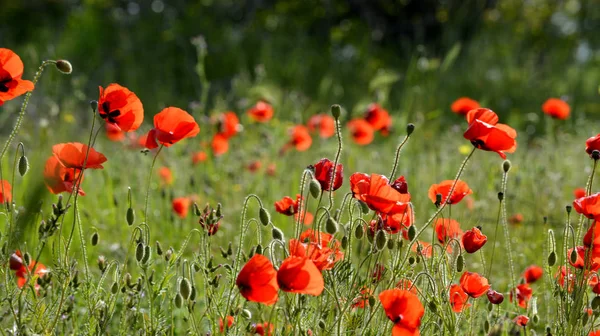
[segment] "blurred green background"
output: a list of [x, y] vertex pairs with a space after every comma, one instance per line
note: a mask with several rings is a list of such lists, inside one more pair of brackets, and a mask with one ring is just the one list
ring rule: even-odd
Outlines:
[[[32, 112], [52, 118], [62, 113], [87, 109], [86, 102], [97, 97], [97, 86], [117, 82], [136, 92], [150, 115], [169, 105], [185, 107], [197, 116], [216, 110], [232, 109], [241, 113], [257, 99], [266, 98], [276, 105], [280, 117], [287, 114], [292, 121], [303, 122], [310, 114], [325, 111], [331, 103], [343, 104], [353, 115], [362, 113], [366, 104], [375, 101], [382, 103], [393, 114], [415, 122], [437, 120], [440, 124], [461, 119], [449, 112], [449, 104], [459, 96], [469, 96], [494, 109], [505, 121], [530, 134], [542, 133], [547, 126], [541, 117], [540, 105], [549, 97], [563, 97], [573, 108], [572, 118], [560, 127], [576, 128], [585, 116], [600, 117], [598, 86], [600, 79], [600, 3], [596, 0], [549, 1], [545, 0], [462, 0], [320, 0], [308, 1], [286, 0], [204, 0], [200, 1], [42, 0], [14, 1], [2, 0], [0, 41], [23, 57], [29, 79], [42, 59], [64, 59], [71, 60], [75, 70], [72, 76], [59, 80], [44, 79], [38, 89], [44, 93], [33, 95], [39, 108]], [[2, 110], [1, 121], [19, 107], [15, 102]], [[204, 67], [197, 61], [206, 55]], [[45, 76], [62, 76], [54, 72]]]

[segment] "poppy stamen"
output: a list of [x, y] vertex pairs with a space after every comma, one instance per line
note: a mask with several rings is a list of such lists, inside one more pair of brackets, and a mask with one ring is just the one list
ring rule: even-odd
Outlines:
[[8, 79], [0, 80], [0, 92], [5, 93], [9, 91], [9, 89], [7, 85], [9, 83], [13, 80], [12, 79], [11, 77], [6, 78]]

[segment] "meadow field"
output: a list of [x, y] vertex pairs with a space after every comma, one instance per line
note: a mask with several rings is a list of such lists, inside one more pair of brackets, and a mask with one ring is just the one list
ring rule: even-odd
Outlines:
[[11, 335], [600, 335], [600, 199], [597, 162], [600, 158], [600, 6], [592, 0], [546, 1], [391, 1], [387, 3], [352, 1], [222, 1], [177, 2], [113, 1], [45, 1], [7, 4], [2, 13], [0, 56], [0, 246], [0, 334]]

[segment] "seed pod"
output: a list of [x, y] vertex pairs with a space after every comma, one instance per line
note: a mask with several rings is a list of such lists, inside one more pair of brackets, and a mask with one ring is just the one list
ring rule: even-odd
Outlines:
[[411, 225], [408, 229], [408, 237], [410, 241], [414, 240], [414, 239], [416, 235], [416, 229], [414, 225]]
[[146, 245], [144, 251], [144, 257], [142, 259], [141, 263], [143, 264], [147, 264], [151, 256], [151, 249], [149, 245]]
[[232, 243], [230, 242], [229, 242], [227, 251], [226, 252], [228, 256], [231, 256], [233, 253], [232, 247]]
[[262, 254], [263, 250], [263, 248], [261, 244], [257, 244], [255, 248], [255, 254]]
[[458, 256], [456, 260], [456, 269], [458, 273], [462, 272], [464, 265], [464, 258], [462, 254]]
[[435, 314], [437, 311], [437, 306], [435, 302], [436, 301], [431, 301], [428, 303], [428, 307], [431, 312]]
[[395, 243], [393, 239], [389, 239], [387, 242], [387, 247], [389, 250], [393, 250], [395, 245]]
[[354, 234], [355, 238], [359, 240], [364, 236], [364, 232], [362, 224], [360, 224], [355, 227]]
[[127, 210], [126, 216], [127, 222], [129, 226], [133, 225], [133, 224], [135, 220], [135, 213], [134, 211], [130, 206]]
[[99, 240], [99, 236], [98, 232], [94, 232], [91, 238], [91, 244], [92, 246], [96, 246], [98, 244]]
[[[532, 318], [532, 322], [535, 324], [538, 324], [539, 322], [539, 317], [536, 313]], [[587, 323], [587, 319], [589, 316], [588, 314], [584, 314], [584, 318], [583, 325], [586, 325]]]
[[503, 169], [504, 172], [507, 173], [508, 173], [508, 172], [511, 168], [511, 162], [509, 160], [505, 160], [502, 165]]
[[23, 176], [28, 172], [29, 168], [29, 163], [27, 157], [24, 155], [22, 155], [19, 160], [18, 165], [19, 174], [22, 176]]
[[572, 206], [571, 205], [567, 205], [566, 208], [567, 215], [568, 214], [570, 214], [572, 210]]
[[181, 308], [183, 304], [183, 300], [184, 302], [182, 295], [179, 293], [178, 292], [175, 296], [174, 301], [174, 305], [175, 303], [176, 308]]
[[263, 207], [262, 206], [259, 210], [259, 217], [260, 221], [263, 226], [267, 226], [271, 221], [270, 215], [268, 211]]
[[498, 192], [498, 199], [499, 201], [503, 201], [504, 197], [504, 193], [502, 192]]
[[29, 253], [24, 253], [23, 256], [23, 260], [25, 265], [30, 265], [31, 263], [31, 257]]
[[369, 296], [369, 297], [368, 301], [370, 306], [374, 306], [376, 304], [376, 300], [374, 296]]
[[570, 258], [571, 263], [575, 264], [577, 260], [578, 255], [575, 249], [574, 249], [571, 251]]
[[276, 240], [282, 241], [283, 243], [284, 239], [284, 235], [282, 231], [278, 228], [277, 227], [273, 227], [272, 232], [272, 238]]
[[321, 319], [320, 319], [318, 323], [319, 327], [321, 330], [325, 330], [326, 326], [325, 322]]
[[[71, 64], [69, 61], [65, 60], [57, 60], [55, 64], [56, 67], [61, 73], [66, 74], [71, 74], [73, 69]], [[96, 111], [97, 107], [97, 101], [96, 104], [96, 109], [93, 110]]]
[[143, 258], [145, 253], [144, 248], [144, 244], [140, 242], [138, 244], [136, 248], [135, 256], [137, 261], [140, 262]]
[[195, 301], [197, 293], [195, 286], [192, 286], [191, 289], [191, 291], [189, 299], [191, 301]]
[[316, 179], [312, 178], [309, 184], [309, 190], [312, 197], [316, 199], [317, 198], [321, 195], [321, 186], [319, 182]]
[[179, 284], [179, 292], [183, 298], [184, 300], [188, 300], [190, 296], [191, 292], [191, 285], [189, 281], [185, 277], [183, 278], [182, 278]]
[[161, 256], [163, 253], [162, 247], [159, 241], [156, 241], [156, 251], [159, 256]]
[[375, 240], [375, 245], [378, 251], [379, 250], [380, 251], [384, 249], [387, 243], [387, 236], [384, 230], [379, 230], [376, 235]]
[[116, 282], [114, 282], [111, 287], [111, 293], [113, 294], [117, 294], [117, 293], [119, 289], [118, 283]]
[[343, 250], [347, 249], [349, 241], [348, 237], [347, 236], [343, 236], [345, 237], [342, 237], [341, 242], [341, 246]]
[[556, 253], [553, 251], [549, 254], [548, 259], [548, 265], [550, 266], [554, 266], [556, 262]]
[[325, 228], [327, 233], [331, 234], [335, 234], [338, 230], [338, 225], [336, 221], [331, 217], [329, 217], [326, 222], [326, 224]]
[[331, 106], [331, 111], [332, 115], [335, 119], [339, 119], [339, 118], [341, 114], [341, 109], [340, 105], [336, 104], [335, 104]]
[[409, 123], [406, 128], [407, 136], [409, 136], [414, 132], [415, 126], [413, 123]]
[[591, 305], [592, 309], [597, 310], [600, 306], [600, 296], [597, 296], [592, 300]]
[[358, 201], [359, 204], [361, 208], [361, 210], [363, 214], [367, 214], [370, 210], [368, 206], [365, 202], [361, 201]]

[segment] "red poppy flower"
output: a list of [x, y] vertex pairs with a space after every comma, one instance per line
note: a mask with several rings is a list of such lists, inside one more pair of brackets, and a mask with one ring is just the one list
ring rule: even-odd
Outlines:
[[12, 202], [12, 194], [11, 192], [12, 188], [9, 182], [5, 180], [1, 180], [0, 183], [0, 203], [5, 204], [3, 203], [8, 203]]
[[258, 160], [254, 160], [256, 161], [253, 161], [246, 166], [247, 170], [253, 173], [257, 172], [262, 166], [262, 162]]
[[175, 107], [167, 107], [154, 116], [154, 128], [148, 132], [148, 135], [146, 143], [146, 148], [151, 149], [157, 148], [160, 144], [168, 147], [183, 139], [194, 137], [199, 133], [200, 129], [194, 118], [185, 111]]
[[185, 218], [189, 212], [189, 208], [191, 204], [191, 199], [187, 197], [179, 197], [172, 200], [172, 208], [175, 213], [181, 218]]
[[363, 287], [360, 291], [358, 297], [354, 298], [352, 302], [352, 308], [361, 308], [361, 309], [366, 307], [369, 306], [369, 300], [372, 296], [372, 291], [371, 289], [367, 287]]
[[125, 132], [122, 131], [119, 127], [114, 124], [110, 123], [106, 123], [105, 126], [107, 138], [112, 141], [116, 142], [121, 141], [125, 139]]
[[573, 252], [574, 249], [572, 248], [567, 251], [567, 256], [569, 256], [569, 262], [574, 268], [583, 269], [585, 266], [593, 271], [596, 271], [600, 269], [600, 250], [596, 248], [592, 249], [591, 253], [587, 255], [589, 259], [589, 263], [587, 266], [585, 261], [587, 248], [583, 246], [576, 246], [575, 251], [577, 256], [575, 261], [571, 260], [570, 256]]
[[234, 136], [239, 132], [242, 127], [240, 123], [239, 124], [239, 119], [235, 112], [229, 111], [222, 114], [218, 116], [218, 133], [224, 137], [228, 139]]
[[257, 104], [247, 111], [249, 117], [255, 121], [263, 123], [267, 122], [273, 117], [274, 111], [272, 106], [268, 103], [264, 101], [260, 101], [256, 103]]
[[[418, 242], [412, 245], [411, 250], [416, 253], [425, 258], [431, 258], [433, 251], [431, 244], [423, 241], [418, 241]], [[420, 248], [420, 253], [419, 250], [419, 246]]]
[[438, 218], [435, 223], [435, 229], [437, 236], [438, 240], [441, 244], [445, 244], [451, 239], [460, 237], [463, 233], [458, 222], [452, 219], [444, 218]]
[[161, 167], [158, 171], [159, 176], [163, 184], [170, 185], [172, 184], [174, 180], [173, 175], [171, 171], [168, 167]]
[[467, 293], [465, 293], [461, 286], [457, 284], [451, 284], [449, 292], [449, 299], [452, 309], [455, 313], [459, 313], [463, 311], [463, 309], [467, 308], [471, 306], [468, 302], [469, 297]]
[[388, 111], [383, 108], [378, 104], [372, 102], [368, 107], [364, 118], [371, 126], [374, 130], [379, 131], [389, 129], [392, 121]]
[[[325, 232], [316, 231], [309, 229], [300, 234], [299, 240], [304, 243], [308, 242], [312, 242], [317, 243], [324, 247], [328, 246], [333, 240], [333, 235]], [[339, 242], [335, 245], [339, 247]]]
[[297, 222], [299, 220], [299, 216], [302, 223], [303, 224], [309, 226], [307, 225], [311, 225], [314, 219], [314, 215], [312, 213], [304, 211], [306, 212], [302, 213], [298, 212], [299, 213], [294, 214], [294, 218]]
[[525, 279], [526, 283], [531, 283], [535, 282], [541, 278], [543, 274], [543, 269], [540, 267], [536, 265], [532, 265], [528, 267], [527, 267], [523, 273], [523, 278]]
[[586, 190], [583, 188], [578, 188], [574, 189], [574, 195], [575, 199], [581, 198], [586, 196]]
[[546, 114], [554, 118], [564, 120], [568, 118], [570, 114], [570, 106], [564, 101], [560, 99], [556, 98], [549, 98], [542, 106], [542, 111]]
[[508, 219], [509, 223], [514, 224], [520, 224], [523, 222], [524, 218], [522, 214], [518, 213], [517, 213], [513, 215]]
[[402, 194], [409, 194], [408, 191], [408, 185], [406, 180], [404, 176], [400, 176], [392, 183], [391, 184], [392, 188], [393, 188]]
[[325, 191], [334, 191], [340, 188], [343, 182], [343, 168], [342, 164], [337, 164], [334, 170], [334, 162], [326, 158], [324, 158], [317, 162], [314, 166], [314, 172], [315, 178], [319, 183], [321, 185], [321, 189]]
[[218, 133], [213, 136], [211, 143], [211, 146], [213, 154], [213, 155], [218, 156], [225, 154], [228, 150], [229, 149], [229, 145], [228, 138], [224, 136], [219, 133]]
[[527, 316], [523, 315], [519, 315], [512, 321], [516, 322], [514, 323], [520, 326], [525, 327], [529, 321], [529, 319]]
[[[81, 174], [81, 170], [74, 168], [65, 168], [56, 157], [52, 155], [46, 162], [44, 170], [44, 181], [49, 191], [54, 194], [58, 194], [64, 192], [72, 192], [75, 185]], [[82, 197], [86, 194], [80, 187], [78, 192]], [[81, 176], [81, 181], [83, 181], [83, 176]]]
[[573, 290], [576, 279], [576, 275], [571, 271], [571, 269], [564, 266], [560, 266], [556, 276], [558, 282], [561, 287], [565, 288], [565, 281], [566, 283], [566, 288], [569, 293]]
[[399, 211], [394, 212], [394, 210], [398, 210], [399, 207], [404, 207], [406, 203], [410, 201], [410, 194], [403, 194], [399, 192], [390, 185], [387, 178], [383, 175], [373, 174], [369, 175], [361, 173], [354, 173], [350, 178], [351, 190], [353, 194], [353, 197], [366, 203], [371, 209], [385, 214], [390, 213], [398, 213]]
[[595, 219], [600, 219], [600, 193], [595, 194], [579, 198], [574, 201], [573, 204], [574, 209], [579, 213], [584, 215], [588, 218], [592, 219], [597, 218]]
[[[88, 153], [88, 146], [84, 144], [76, 142], [72, 143], [63, 143], [55, 145], [52, 148], [53, 154], [60, 162], [63, 165], [67, 168], [85, 169], [101, 169], [103, 168], [102, 164], [108, 160], [103, 154], [98, 152], [94, 148], [90, 148]], [[83, 166], [85, 161], [85, 167]], [[86, 159], [86, 154], [87, 156], [87, 162]]]
[[[232, 316], [228, 316], [226, 317], [227, 323], [227, 327], [228, 329], [231, 328], [234, 322], [234, 317]], [[219, 318], [219, 329], [222, 334], [225, 330], [224, 322], [222, 318]]]
[[586, 152], [590, 155], [592, 155], [592, 153], [595, 149], [596, 150], [600, 151], [600, 134], [597, 134], [596, 136], [588, 138], [586, 141]]
[[588, 230], [584, 236], [583, 241], [584, 246], [589, 247], [594, 246], [594, 248], [599, 247], [600, 245], [600, 221], [595, 221], [593, 225], [590, 226]]
[[298, 209], [300, 205], [302, 198], [300, 194], [297, 194], [296, 199], [297, 200], [293, 200], [290, 196], [285, 196], [284, 198], [279, 201], [275, 202], [275, 205], [276, 211], [280, 213], [288, 216], [292, 216], [294, 214], [298, 212]]
[[289, 130], [290, 140], [285, 144], [281, 150], [282, 153], [293, 147], [298, 151], [306, 151], [311, 147], [312, 143], [312, 139], [306, 127], [302, 125], [298, 125], [293, 127]]
[[353, 119], [346, 124], [351, 134], [352, 138], [354, 142], [360, 145], [366, 145], [372, 142], [374, 138], [374, 130], [370, 124], [366, 121], [362, 119]]
[[409, 291], [397, 289], [384, 290], [379, 294], [379, 298], [387, 317], [395, 324], [392, 333], [394, 335], [419, 335], [419, 329], [424, 312], [424, 307], [417, 295]]
[[490, 288], [487, 292], [487, 297], [489, 302], [497, 305], [502, 303], [504, 299], [504, 298], [503, 294], [491, 289]]
[[468, 111], [466, 118], [467, 123], [470, 124], [475, 120], [479, 120], [488, 124], [493, 125], [497, 125], [499, 118], [497, 114], [490, 109], [486, 108], [476, 108], [476, 109]]
[[195, 166], [196, 165], [207, 160], [208, 156], [205, 151], [200, 151], [192, 154], [192, 162]]
[[287, 292], [317, 296], [321, 294], [324, 289], [324, 281], [320, 271], [311, 260], [306, 257], [291, 256], [283, 261], [277, 273], [277, 281], [279, 286], [282, 290]]
[[476, 109], [480, 107], [480, 105], [477, 101], [467, 97], [461, 97], [454, 101], [451, 105], [451, 110], [455, 113], [463, 115], [465, 115], [470, 111], [474, 109]]
[[263, 336], [271, 336], [275, 335], [274, 330], [275, 332], [275, 326], [269, 322], [265, 322], [263, 323], [254, 324], [253, 327], [254, 333]]
[[454, 189], [449, 198], [448, 195], [450, 190], [455, 181], [453, 180], [444, 180], [438, 184], [434, 184], [429, 188], [428, 195], [431, 201], [434, 203], [436, 202], [436, 195], [441, 193], [442, 197], [441, 205], [442, 204], [447, 201], [449, 205], [450, 204], [455, 204], [459, 202], [466, 196], [473, 193], [472, 192], [467, 183], [461, 180], [457, 181]]
[[[27, 282], [28, 273], [35, 277], [42, 277], [49, 272], [45, 265], [37, 261], [37, 265], [35, 260], [31, 260], [30, 264], [26, 267], [23, 263], [22, 255], [20, 251], [18, 250], [10, 256], [9, 263], [10, 269], [15, 271], [15, 273], [17, 280], [17, 287], [22, 288]], [[39, 289], [39, 285], [35, 282], [35, 290]], [[35, 270], [33, 269], [35, 264]]]
[[263, 255], [255, 254], [244, 266], [240, 271], [236, 280], [236, 284], [240, 290], [240, 294], [249, 301], [262, 303], [268, 305], [274, 304], [278, 299], [278, 286], [276, 277], [277, 273], [269, 259]]
[[510, 153], [515, 152], [517, 144], [515, 140], [517, 136], [516, 130], [506, 125], [493, 122], [497, 117], [493, 111], [489, 110], [484, 113], [473, 110], [467, 116], [467, 120], [478, 114], [482, 115], [470, 121], [469, 127], [463, 137], [470, 141], [476, 147], [483, 150], [497, 152], [503, 159], [507, 159], [505, 152]]
[[465, 271], [460, 279], [460, 283], [463, 290], [470, 296], [474, 298], [478, 298], [487, 292], [490, 286], [487, 279], [479, 274], [471, 272]]
[[392, 234], [398, 233], [401, 230], [407, 234], [407, 230], [412, 224], [412, 208], [409, 203], [405, 203], [401, 206], [397, 206], [388, 214], [381, 214], [381, 222], [382, 226], [377, 229], [383, 229]]
[[322, 232], [316, 233], [311, 229], [304, 231], [300, 236], [299, 241], [293, 238], [289, 242], [290, 254], [301, 257], [307, 256], [320, 271], [329, 270], [333, 268], [336, 262], [342, 259], [344, 255], [341, 251], [341, 244], [337, 241], [332, 241], [333, 237], [332, 235]]
[[588, 336], [600, 336], [600, 330], [596, 330], [598, 331], [591, 331]]
[[30, 81], [22, 79], [24, 67], [20, 57], [11, 50], [4, 48], [0, 48], [0, 106], [6, 101], [13, 99], [25, 93], [34, 89], [34, 84]]
[[479, 228], [475, 227], [463, 233], [462, 240], [462, 244], [466, 252], [473, 253], [479, 250], [487, 241], [487, 236], [482, 233]]
[[[526, 284], [521, 284], [517, 286], [514, 290], [515, 293], [517, 298], [518, 304], [521, 308], [527, 308], [529, 300], [531, 299], [533, 291], [527, 282]], [[513, 291], [511, 291], [510, 296], [509, 298], [512, 303], [513, 300]]]
[[335, 126], [335, 119], [331, 116], [327, 114], [318, 114], [310, 117], [307, 123], [308, 130], [311, 132], [319, 132], [319, 136], [322, 138], [329, 138], [333, 136], [336, 132]]
[[135, 131], [142, 124], [144, 116], [143, 106], [139, 98], [132, 92], [128, 89], [119, 85], [112, 83], [104, 90], [100, 85], [99, 89], [98, 110], [99, 114], [106, 122], [118, 127], [121, 131], [126, 132]]

